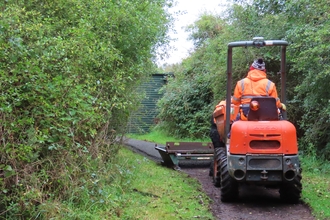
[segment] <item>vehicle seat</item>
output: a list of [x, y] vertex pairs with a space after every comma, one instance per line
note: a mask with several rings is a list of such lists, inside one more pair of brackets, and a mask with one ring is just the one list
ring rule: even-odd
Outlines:
[[264, 96], [266, 97], [255, 97], [251, 99], [251, 103], [253, 101], [258, 101], [259, 105], [259, 109], [255, 111], [254, 111], [250, 109], [247, 118], [248, 121], [272, 121], [279, 120], [278, 107], [277, 109], [276, 103], [276, 99], [273, 97], [268, 97]]

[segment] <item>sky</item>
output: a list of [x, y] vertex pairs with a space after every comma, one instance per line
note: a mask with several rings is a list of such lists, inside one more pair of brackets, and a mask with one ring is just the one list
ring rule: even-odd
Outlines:
[[170, 37], [176, 39], [171, 41], [170, 46], [174, 48], [169, 53], [170, 56], [164, 60], [159, 60], [158, 65], [180, 63], [184, 58], [188, 57], [189, 53], [193, 48], [193, 42], [188, 40], [189, 33], [185, 32], [184, 28], [189, 25], [194, 23], [203, 12], [208, 12], [214, 14], [220, 14], [223, 9], [224, 11], [226, 0], [176, 0], [177, 4], [169, 10], [173, 15], [175, 11], [176, 12], [181, 11], [185, 13], [178, 15], [174, 16], [176, 19], [174, 23], [174, 26], [176, 33], [170, 31]]

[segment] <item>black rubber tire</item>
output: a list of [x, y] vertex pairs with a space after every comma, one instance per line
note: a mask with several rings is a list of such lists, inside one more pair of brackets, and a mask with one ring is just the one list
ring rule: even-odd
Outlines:
[[210, 123], [211, 121], [211, 123], [209, 136], [211, 140], [214, 147], [215, 148], [225, 147], [225, 143], [222, 140], [219, 134], [217, 129], [217, 125], [215, 123], [213, 119], [213, 117], [212, 115]]
[[209, 176], [213, 176], [213, 180], [214, 186], [219, 187], [220, 187], [220, 162], [222, 158], [222, 157], [226, 156], [226, 146], [224, 142], [221, 139], [217, 129], [217, 126], [214, 121], [213, 114], [210, 121], [211, 125], [210, 129], [210, 133], [209, 135], [213, 145], [214, 149], [214, 158], [210, 165], [210, 167]]
[[214, 161], [212, 160], [210, 164], [209, 172], [209, 176], [211, 176], [212, 177], [214, 173], [214, 167], [213, 167], [214, 165]]
[[281, 200], [284, 202], [292, 204], [296, 204], [299, 203], [301, 196], [302, 189], [301, 178], [302, 180], [301, 171], [293, 180], [289, 182], [285, 182], [281, 184], [280, 189], [279, 191]]
[[220, 187], [221, 185], [221, 166], [220, 168], [221, 161], [225, 156], [226, 158], [226, 152], [225, 148], [221, 147], [222, 148], [215, 148], [214, 151], [213, 169], [213, 183], [215, 187]]
[[231, 202], [237, 200], [238, 198], [239, 193], [238, 188], [238, 182], [229, 175], [227, 163], [227, 157], [223, 157], [221, 161], [220, 167], [221, 171], [221, 201], [224, 202]]

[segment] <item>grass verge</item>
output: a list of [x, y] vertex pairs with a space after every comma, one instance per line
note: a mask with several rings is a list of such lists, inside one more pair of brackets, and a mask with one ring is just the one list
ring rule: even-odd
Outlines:
[[154, 142], [156, 143], [165, 145], [167, 141], [168, 142], [193, 142], [191, 141], [200, 142], [210, 142], [210, 139], [193, 139], [187, 138], [181, 139], [169, 136], [165, 133], [161, 131], [157, 130], [153, 130], [149, 133], [143, 134], [128, 134], [127, 137], [129, 138], [147, 141]]
[[322, 161], [317, 159], [313, 156], [311, 157], [305, 156], [301, 158], [302, 166], [303, 170], [302, 177], [302, 182], [303, 186], [302, 197], [303, 201], [311, 207], [313, 215], [318, 219], [330, 219], [330, 166], [329, 162]]
[[184, 173], [165, 168], [146, 158], [132, 152], [123, 146], [119, 151], [115, 164], [109, 164], [108, 170], [92, 173], [90, 179], [87, 178], [84, 185], [72, 189], [72, 197], [64, 201], [49, 201], [45, 204], [40, 205], [39, 210], [39, 215], [44, 219], [82, 219], [94, 220], [107, 219], [116, 220], [123, 219], [132, 220], [136, 219], [147, 220], [162, 219], [166, 220], [185, 219], [214, 219], [209, 209], [210, 200], [203, 192], [197, 180], [190, 178]]

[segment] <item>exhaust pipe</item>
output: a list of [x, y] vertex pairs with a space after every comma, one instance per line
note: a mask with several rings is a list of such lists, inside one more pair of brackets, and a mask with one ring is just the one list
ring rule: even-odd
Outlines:
[[290, 181], [291, 181], [295, 178], [296, 174], [295, 170], [287, 170], [284, 174], [284, 176], [285, 180]]

